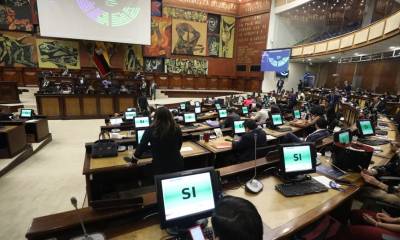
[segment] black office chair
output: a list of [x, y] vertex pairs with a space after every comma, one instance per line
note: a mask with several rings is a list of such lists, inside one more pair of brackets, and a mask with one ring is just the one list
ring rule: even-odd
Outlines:
[[269, 153], [275, 149], [276, 149], [276, 145], [266, 145], [264, 146], [258, 146], [256, 149], [256, 157], [257, 159], [260, 158], [266, 157]]

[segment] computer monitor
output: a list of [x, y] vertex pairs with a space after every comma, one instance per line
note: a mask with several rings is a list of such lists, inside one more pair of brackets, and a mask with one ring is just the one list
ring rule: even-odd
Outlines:
[[180, 103], [180, 109], [181, 111], [185, 111], [186, 109], [186, 103]]
[[196, 116], [196, 114], [194, 113], [185, 113], [184, 116], [184, 123], [187, 124], [191, 124], [196, 122], [197, 121]]
[[135, 117], [134, 120], [135, 124], [135, 128], [146, 128], [150, 126], [150, 121], [149, 117]]
[[193, 226], [197, 220], [210, 217], [215, 207], [216, 203], [219, 198], [219, 194], [220, 184], [218, 180], [217, 175], [213, 168], [203, 168], [162, 175], [155, 175], [155, 181], [161, 228], [172, 228], [174, 227], [184, 229]]
[[344, 131], [335, 132], [334, 135], [334, 141], [335, 143], [339, 143], [345, 145], [350, 144], [352, 140], [352, 134], [350, 130], [342, 130]]
[[121, 118], [111, 118], [110, 120], [110, 124], [113, 125], [119, 125], [123, 123], [123, 119]]
[[33, 109], [26, 109], [24, 108], [20, 110], [20, 118], [32, 118], [33, 114]]
[[293, 115], [294, 119], [301, 119], [301, 111], [297, 109], [295, 110], [293, 110]]
[[135, 112], [137, 110], [134, 108], [127, 108], [127, 110], [125, 111], [130, 112]]
[[202, 111], [201, 107], [195, 107], [195, 112], [196, 114], [200, 114]]
[[[136, 129], [135, 131], [136, 135], [135, 133], [136, 137], [136, 143], [139, 145], [143, 136], [145, 132], [145, 129]], [[148, 146], [152, 145], [150, 143], [149, 142]]]
[[279, 113], [269, 113], [271, 121], [271, 122], [274, 127], [283, 125], [283, 119], [281, 114]]
[[243, 106], [242, 109], [242, 114], [245, 115], [249, 113], [249, 110], [247, 106]]
[[315, 147], [313, 143], [293, 143], [291, 144], [286, 144], [280, 145], [281, 165], [281, 169], [282, 173], [286, 176], [295, 176], [310, 173], [316, 172], [316, 152]]
[[357, 121], [357, 125], [358, 131], [361, 136], [362, 137], [366, 137], [375, 135], [375, 130], [373, 126], [371, 121], [367, 119], [362, 119], [364, 120], [359, 120]]
[[221, 109], [221, 105], [218, 103], [216, 103], [215, 106], [216, 110], [220, 110]]
[[201, 103], [198, 101], [195, 102], [195, 107], [201, 107]]
[[138, 114], [134, 111], [126, 111], [124, 114], [124, 118], [127, 120], [133, 120], [137, 115]]
[[238, 121], [234, 121], [234, 133], [236, 134], [240, 134], [245, 133], [244, 121], [242, 120]]
[[226, 118], [228, 115], [227, 110], [225, 109], [222, 109], [218, 110], [218, 115], [220, 119]]

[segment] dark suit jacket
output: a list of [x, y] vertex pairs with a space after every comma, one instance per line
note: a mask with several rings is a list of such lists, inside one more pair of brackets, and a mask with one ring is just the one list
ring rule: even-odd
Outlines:
[[228, 115], [224, 122], [224, 126], [225, 128], [229, 128], [233, 127], [234, 123], [234, 121], [238, 121], [240, 120], [240, 116], [239, 115], [235, 113], [232, 113]]
[[306, 141], [307, 142], [315, 142], [313, 143], [317, 142], [317, 141], [329, 136], [331, 133], [326, 129], [322, 129], [324, 130], [320, 130], [312, 133], [307, 136]]
[[250, 160], [254, 160], [255, 156], [254, 155], [254, 134], [257, 134], [257, 146], [261, 146], [266, 145], [267, 142], [266, 138], [266, 134], [262, 129], [258, 128], [256, 129], [243, 135], [239, 141], [235, 142], [233, 142], [232, 146], [232, 150], [233, 150], [236, 157], [239, 162], [249, 161]]

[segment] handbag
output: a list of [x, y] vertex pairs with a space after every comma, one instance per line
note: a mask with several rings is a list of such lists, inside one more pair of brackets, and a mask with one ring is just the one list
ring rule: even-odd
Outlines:
[[[99, 136], [99, 140], [98, 140], [93, 144], [92, 149], [92, 158], [114, 157], [118, 155], [118, 145], [114, 140], [110, 139], [105, 139], [105, 134], [103, 131]], [[107, 133], [108, 135], [109, 137], [109, 133]]]
[[333, 147], [332, 156], [332, 160], [334, 165], [343, 170], [346, 171], [350, 170], [356, 172], [361, 172], [362, 169], [368, 169], [369, 165], [370, 165], [374, 149], [368, 146], [360, 144], [354, 143], [347, 145], [343, 145], [338, 143], [334, 143]]

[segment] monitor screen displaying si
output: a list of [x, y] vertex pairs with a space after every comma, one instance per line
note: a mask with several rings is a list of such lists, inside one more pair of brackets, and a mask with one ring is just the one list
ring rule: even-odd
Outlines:
[[261, 71], [268, 72], [284, 72], [288, 71], [289, 61], [289, 60], [291, 56], [291, 49], [268, 49], [270, 50], [265, 50], [262, 55], [261, 64]]
[[359, 120], [358, 122], [357, 120], [357, 125], [359, 133], [364, 137], [369, 136], [375, 135], [375, 131], [373, 126], [370, 120]]
[[184, 223], [186, 223], [210, 216], [215, 206], [217, 196], [216, 193], [216, 185], [214, 171], [212, 168], [204, 168], [187, 171], [155, 176], [155, 179], [157, 191], [157, 197], [159, 205], [159, 213], [161, 217], [161, 228], [177, 225], [180, 219]]
[[[38, 12], [41, 36], [99, 41], [147, 45], [151, 45], [151, 1], [147, 0], [50, 0], [37, 0]], [[59, 47], [59, 45], [54, 45], [53, 48]], [[53, 42], [48, 42], [47, 45], [51, 44]], [[62, 51], [62, 47], [57, 51]], [[41, 45], [37, 46], [40, 50]]]
[[338, 142], [342, 144], [349, 144], [351, 140], [350, 139], [350, 133], [349, 131], [346, 131], [338, 133]]
[[200, 114], [202, 111], [201, 107], [195, 107], [195, 112], [196, 114]]
[[186, 110], [186, 103], [181, 103], [180, 106], [180, 110], [184, 110], [182, 111]]
[[314, 156], [314, 149], [312, 144], [288, 144], [286, 145], [282, 145], [282, 157], [283, 169], [286, 174], [302, 173], [315, 172], [315, 164], [316, 160]]
[[222, 109], [218, 110], [219, 119], [220, 118], [226, 118], [228, 116], [227, 111], [226, 109]]
[[198, 101], [195, 102], [195, 107], [201, 107], [201, 103]]
[[294, 118], [297, 119], [301, 119], [301, 111], [299, 110], [294, 110], [293, 113]]
[[234, 133], [237, 134], [245, 133], [244, 121], [234, 121]]
[[242, 113], [244, 114], [248, 114], [248, 107], [243, 106], [242, 109]]
[[271, 114], [272, 123], [274, 126], [278, 126], [283, 125], [283, 120], [281, 114]]
[[137, 115], [135, 111], [128, 111], [123, 115], [125, 115], [125, 119], [128, 120], [133, 120]]
[[[141, 141], [145, 132], [145, 130], [143, 129], [139, 129], [141, 130], [136, 130], [136, 143], [139, 144], [140, 144]], [[151, 145], [149, 141], [148, 146], [149, 146]]]
[[136, 117], [134, 121], [135, 121], [135, 128], [145, 128], [150, 126], [150, 121], [149, 117]]
[[215, 106], [217, 110], [220, 110], [221, 109], [221, 105], [218, 103], [216, 103]]
[[196, 114], [194, 113], [185, 113], [184, 116], [184, 123], [186, 124], [191, 123], [195, 123], [196, 121]]
[[23, 118], [31, 118], [33, 114], [33, 110], [31, 109], [21, 109], [20, 112], [20, 117]]

